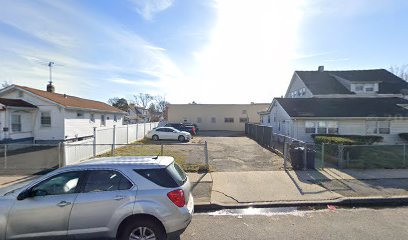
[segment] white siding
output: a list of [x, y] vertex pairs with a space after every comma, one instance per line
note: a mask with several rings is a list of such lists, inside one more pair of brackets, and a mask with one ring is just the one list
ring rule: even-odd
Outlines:
[[[366, 119], [343, 119], [341, 120], [337, 120], [338, 124], [339, 131], [339, 135], [367, 135], [366, 130]], [[391, 144], [403, 142], [398, 135], [400, 133], [408, 133], [408, 120], [392, 120], [390, 124], [390, 134], [375, 134], [383, 137], [383, 142], [381, 143], [387, 144]], [[295, 120], [295, 133], [293, 137], [303, 141], [309, 142], [313, 141], [310, 134], [305, 133], [305, 120]], [[320, 121], [318, 119], [310, 121]], [[328, 121], [328, 120], [320, 119], [322, 121]], [[330, 121], [334, 120], [332, 119]]]
[[272, 126], [273, 132], [276, 133], [293, 137], [293, 125], [292, 121], [290, 117], [277, 101], [274, 101], [272, 107], [270, 114], [271, 123], [265, 125], [267, 125]]
[[[105, 119], [106, 125], [105, 127], [110, 128], [114, 125], [121, 126], [123, 125], [123, 115], [117, 113], [117, 122], [114, 121], [114, 114], [110, 113], [102, 114], [104, 113], [83, 111], [65, 110], [65, 139], [70, 139], [80, 137], [84, 137], [93, 135], [93, 127], [101, 127], [101, 115], [105, 115]], [[92, 122], [90, 117], [92, 113], [94, 114], [95, 122]], [[77, 114], [78, 112], [82, 112], [83, 116], [78, 118]]]
[[[41, 100], [38, 96], [31, 94], [27, 93], [23, 93], [23, 97], [19, 97], [18, 90], [15, 90], [10, 92], [2, 94], [1, 97], [4, 98], [17, 99], [21, 99], [32, 104], [37, 106], [39, 109], [34, 114], [33, 112], [34, 118], [33, 124], [34, 136], [35, 140], [64, 140], [64, 109], [46, 100]], [[51, 127], [41, 127], [41, 116], [40, 112], [51, 112]]]
[[304, 88], [306, 89], [306, 94], [300, 97], [304, 98], [308, 98], [313, 97], [313, 95], [310, 91], [306, 86], [302, 80], [300, 79], [296, 73], [295, 72], [292, 78], [290, 86], [289, 86], [285, 96], [287, 98], [291, 98], [290, 93], [296, 90], [298, 90]]

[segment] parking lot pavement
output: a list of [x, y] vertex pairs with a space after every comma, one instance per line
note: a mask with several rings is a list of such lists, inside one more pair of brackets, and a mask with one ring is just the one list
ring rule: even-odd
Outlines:
[[191, 143], [202, 143], [207, 141], [208, 147], [209, 161], [214, 171], [221, 172], [254, 171], [260, 171], [283, 170], [283, 158], [259, 145], [254, 141], [248, 138], [242, 132], [214, 131], [204, 131], [206, 132], [201, 132], [192, 139]]

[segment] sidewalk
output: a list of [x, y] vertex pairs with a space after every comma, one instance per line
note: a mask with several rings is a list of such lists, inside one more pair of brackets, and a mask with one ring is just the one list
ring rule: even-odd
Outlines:
[[[386, 201], [390, 203], [395, 202], [408, 203], [408, 169], [361, 170], [349, 169], [340, 171], [336, 169], [326, 169], [324, 170], [296, 171], [259, 171], [237, 172], [218, 172], [198, 174], [194, 173], [188, 173], [191, 184], [196, 206], [201, 208], [224, 207], [256, 206], [291, 206], [315, 204], [368, 203], [375, 202], [380, 203]], [[6, 187], [12, 184], [38, 177], [39, 176], [16, 175], [14, 176], [0, 176], [0, 188]]]
[[189, 173], [190, 180], [193, 185], [193, 192], [197, 206], [209, 206], [214, 205], [226, 207], [231, 206], [254, 205], [266, 205], [270, 204], [274, 205], [319, 204], [334, 204], [347, 201], [366, 201], [373, 200], [377, 201], [383, 199], [391, 200], [392, 198], [401, 199], [408, 199], [408, 169], [386, 170], [349, 170], [339, 171], [335, 169], [324, 169], [326, 170], [295, 171], [263, 171], [241, 172], [216, 172], [198, 175], [198, 174]]

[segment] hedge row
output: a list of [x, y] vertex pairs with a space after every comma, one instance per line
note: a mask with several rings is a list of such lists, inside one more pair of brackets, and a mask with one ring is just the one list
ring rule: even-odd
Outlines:
[[399, 133], [398, 136], [402, 139], [408, 141], [408, 133]]
[[334, 144], [355, 145], [368, 145], [372, 144], [376, 142], [380, 142], [384, 139], [383, 138], [382, 136], [374, 136], [370, 135], [366, 136], [358, 135], [340, 135], [320, 134], [316, 134], [312, 136], [315, 142], [320, 144], [323, 143]]

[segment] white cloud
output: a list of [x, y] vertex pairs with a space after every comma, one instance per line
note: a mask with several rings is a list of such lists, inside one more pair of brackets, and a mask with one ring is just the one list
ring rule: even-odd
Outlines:
[[134, 6], [135, 10], [147, 20], [152, 20], [154, 16], [154, 15], [171, 7], [174, 2], [174, 0], [129, 0]]
[[12, 1], [0, 9], [0, 22], [5, 23], [22, 32], [26, 35], [24, 38], [0, 32], [0, 81], [8, 80], [16, 84], [20, 84], [44, 89], [48, 78], [48, 71], [47, 62], [52, 61], [56, 63], [53, 73], [57, 91], [101, 100], [130, 93], [133, 89], [124, 89], [124, 85], [111, 87], [107, 84], [111, 83], [113, 78], [122, 79], [122, 85], [125, 79], [133, 79], [138, 83], [136, 91], [144, 91], [144, 87], [160, 89], [158, 83], [182, 76], [182, 72], [173, 62], [164, 49], [145, 40], [136, 33], [122, 26], [112, 19], [84, 9], [72, 2], [54, 1], [43, 1], [35, 4], [30, 1]]
[[194, 101], [203, 103], [233, 103], [270, 102], [273, 97], [283, 95], [293, 73], [291, 60], [297, 53], [298, 40], [297, 35], [298, 29], [302, 15], [301, 7], [303, 3], [299, 1], [241, 0], [218, 0], [216, 4], [217, 12], [217, 23], [211, 35], [211, 39], [208, 45], [195, 53], [196, 61], [196, 66], [192, 74], [184, 79], [194, 90], [183, 94], [184, 98], [178, 97], [174, 93], [169, 94], [169, 99], [174, 99], [178, 102]]

